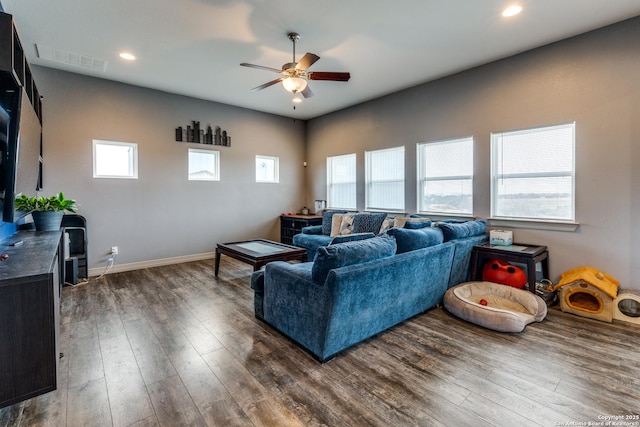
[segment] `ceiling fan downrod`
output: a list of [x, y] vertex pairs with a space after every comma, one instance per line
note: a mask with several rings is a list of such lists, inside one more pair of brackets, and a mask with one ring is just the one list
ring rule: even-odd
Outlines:
[[300, 39], [300, 35], [298, 33], [294, 32], [290, 32], [289, 34], [288, 32], [288, 37], [293, 43], [293, 56], [292, 63], [296, 64], [295, 53], [296, 42]]

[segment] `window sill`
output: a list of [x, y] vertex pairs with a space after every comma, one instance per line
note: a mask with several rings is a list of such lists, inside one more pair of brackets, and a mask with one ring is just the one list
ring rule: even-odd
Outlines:
[[556, 231], [573, 232], [579, 228], [580, 223], [572, 222], [555, 221], [533, 220], [506, 218], [487, 218], [488, 225], [493, 227], [497, 226], [502, 227], [517, 228]]
[[468, 221], [476, 219], [473, 215], [469, 214], [469, 215], [465, 214], [453, 213], [449, 214], [443, 213], [435, 213], [421, 211], [417, 213], [432, 219], [436, 221], [440, 220], [453, 219]]

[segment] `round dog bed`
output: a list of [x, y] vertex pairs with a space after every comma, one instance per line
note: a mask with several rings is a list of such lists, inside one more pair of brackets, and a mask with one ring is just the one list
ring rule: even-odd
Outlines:
[[448, 289], [445, 294], [443, 303], [446, 309], [457, 317], [486, 328], [502, 332], [522, 332], [526, 325], [535, 321], [541, 322], [547, 315], [547, 307], [544, 301], [539, 297], [527, 291], [491, 282], [466, 282]]

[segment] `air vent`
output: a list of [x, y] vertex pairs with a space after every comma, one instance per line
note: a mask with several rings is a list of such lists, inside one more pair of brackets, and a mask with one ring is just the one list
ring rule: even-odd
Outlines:
[[37, 54], [40, 59], [51, 61], [68, 65], [96, 71], [102, 72], [106, 71], [107, 61], [102, 59], [96, 58], [86, 55], [55, 48], [36, 43]]

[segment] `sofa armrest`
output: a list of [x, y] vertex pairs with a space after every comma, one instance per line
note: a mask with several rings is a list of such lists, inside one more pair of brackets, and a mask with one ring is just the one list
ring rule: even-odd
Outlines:
[[256, 317], [260, 319], [264, 319], [264, 309], [263, 305], [264, 297], [264, 270], [260, 270], [253, 273], [251, 277], [251, 287], [254, 291], [254, 312]]
[[328, 318], [331, 314], [330, 301], [326, 294], [326, 288], [322, 285], [314, 283], [311, 278], [311, 268], [313, 263], [289, 264], [285, 262], [276, 261], [270, 263], [265, 267], [264, 320], [284, 334], [290, 337], [314, 354], [321, 355]]
[[260, 270], [254, 272], [251, 277], [251, 288], [256, 292], [264, 292], [264, 270]]
[[313, 225], [315, 226], [311, 226], [303, 227], [302, 230], [301, 230], [303, 234], [311, 234], [318, 235], [322, 234], [322, 225]]

